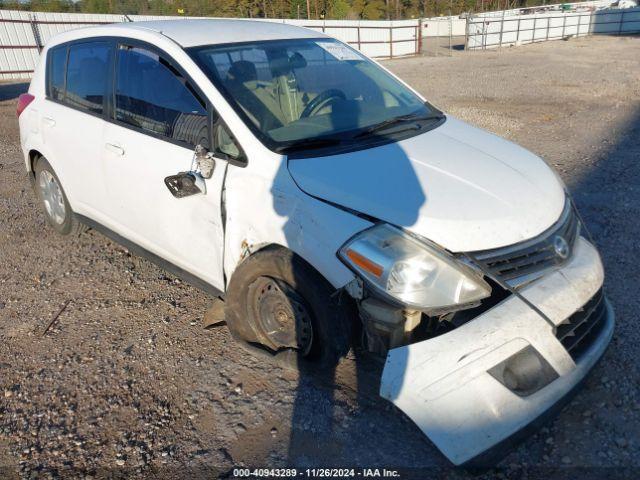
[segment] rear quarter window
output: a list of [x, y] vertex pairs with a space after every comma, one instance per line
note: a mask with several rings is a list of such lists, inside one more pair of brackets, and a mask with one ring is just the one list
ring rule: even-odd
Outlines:
[[57, 100], [62, 100], [64, 95], [65, 84], [65, 77], [67, 54], [67, 46], [51, 49], [48, 54], [47, 77], [47, 95], [51, 98]]

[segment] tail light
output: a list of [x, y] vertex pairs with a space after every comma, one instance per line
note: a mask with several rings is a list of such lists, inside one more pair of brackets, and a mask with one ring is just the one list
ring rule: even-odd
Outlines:
[[26, 93], [27, 94], [22, 94], [19, 96], [17, 106], [16, 113], [18, 117], [35, 98], [33, 95]]

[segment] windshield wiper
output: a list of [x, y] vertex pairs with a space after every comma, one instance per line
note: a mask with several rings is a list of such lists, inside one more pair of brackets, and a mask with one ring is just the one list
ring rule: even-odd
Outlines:
[[421, 129], [422, 127], [419, 122], [434, 120], [440, 120], [444, 118], [443, 113], [434, 113], [426, 115], [408, 114], [395, 117], [374, 125], [363, 130], [353, 136], [339, 137], [331, 136], [303, 139], [287, 142], [277, 147], [275, 151], [279, 153], [290, 153], [296, 151], [318, 149], [340, 145], [353, 143], [353, 140], [372, 135], [395, 125], [405, 124], [409, 122], [414, 123], [405, 126], [405, 128], [393, 131], [396, 133], [410, 129]]
[[279, 153], [286, 153], [303, 149], [311, 149], [320, 148], [338, 145], [342, 143], [342, 139], [331, 137], [326, 137], [324, 138], [314, 138], [304, 139], [297, 141], [290, 142], [284, 145], [278, 147], [274, 150]]
[[[441, 120], [445, 116], [440, 113], [434, 113], [436, 114], [422, 115], [411, 114], [398, 116], [384, 121], [367, 128], [354, 136], [354, 139], [368, 136], [386, 129], [392, 126], [410, 122], [417, 122], [434, 120]], [[407, 128], [397, 131], [399, 132], [408, 129], [419, 129], [422, 127], [417, 123], [412, 126], [407, 126]]]

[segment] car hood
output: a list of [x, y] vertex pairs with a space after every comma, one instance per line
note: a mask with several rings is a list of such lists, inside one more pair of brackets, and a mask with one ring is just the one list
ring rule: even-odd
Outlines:
[[288, 169], [299, 187], [308, 194], [404, 228], [428, 239], [453, 252], [486, 250], [513, 244], [540, 234], [557, 220], [563, 210], [565, 199], [564, 189], [557, 176], [543, 160], [519, 146], [448, 116], [446, 123], [437, 128], [406, 140], [360, 151], [330, 156], [289, 160]]

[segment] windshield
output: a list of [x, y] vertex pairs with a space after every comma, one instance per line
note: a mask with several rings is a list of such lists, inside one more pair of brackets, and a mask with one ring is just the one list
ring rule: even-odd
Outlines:
[[191, 48], [190, 53], [248, 124], [269, 147], [277, 151], [291, 151], [298, 147], [307, 149], [345, 142], [352, 144], [365, 141], [367, 136], [380, 136], [378, 127], [399, 130], [396, 124], [412, 121], [416, 131], [420, 129], [419, 121], [431, 121], [442, 116], [395, 78], [353, 49], [332, 38], [267, 41]]

